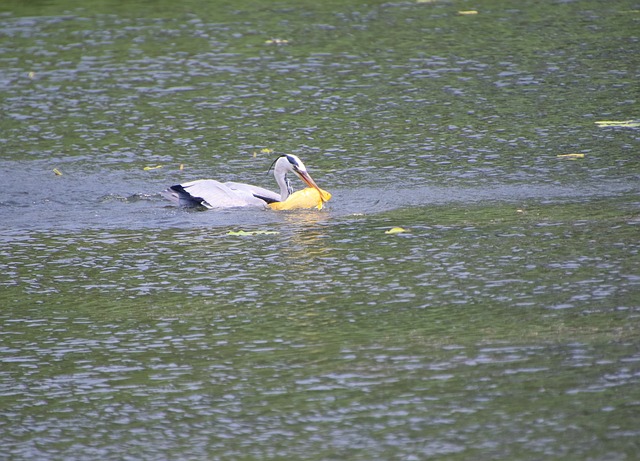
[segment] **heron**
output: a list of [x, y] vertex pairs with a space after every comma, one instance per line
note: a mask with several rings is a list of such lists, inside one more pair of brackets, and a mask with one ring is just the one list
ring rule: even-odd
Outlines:
[[[321, 209], [323, 203], [331, 198], [331, 194], [319, 188], [308, 172], [300, 158], [292, 154], [285, 154], [278, 157], [272, 165], [275, 179], [280, 189], [280, 194], [258, 186], [243, 183], [231, 182], [222, 182], [211, 179], [202, 179], [172, 186], [162, 192], [163, 196], [181, 207], [203, 207], [216, 210], [228, 208], [253, 207], [279, 209], [308, 208], [316, 207]], [[294, 173], [309, 187], [294, 194], [287, 173]]]

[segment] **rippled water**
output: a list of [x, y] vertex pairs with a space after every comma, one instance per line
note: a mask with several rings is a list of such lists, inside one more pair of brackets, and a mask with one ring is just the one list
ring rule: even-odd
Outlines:
[[[633, 460], [639, 450], [640, 430], [640, 238], [638, 91], [638, 2], [482, 2], [482, 6], [448, 2], [260, 2], [244, 1], [93, 5], [59, 1], [44, 5], [9, 3], [0, 6], [0, 305], [0, 459], [566, 459]], [[301, 155], [317, 182], [335, 195], [325, 210], [277, 213], [264, 211], [194, 212], [174, 208], [157, 195], [166, 185], [203, 176], [274, 186], [265, 170], [281, 151]], [[595, 121], [631, 121], [630, 126], [599, 127]], [[273, 232], [239, 237], [237, 230]], [[478, 7], [476, 16], [457, 12]], [[399, 225], [407, 232], [384, 233]]]

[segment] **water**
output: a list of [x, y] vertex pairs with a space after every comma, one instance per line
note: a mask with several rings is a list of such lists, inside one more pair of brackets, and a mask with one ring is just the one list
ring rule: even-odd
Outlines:
[[[482, 6], [446, 2], [243, 2], [82, 3], [6, 3], [0, 6], [0, 288], [0, 459], [519, 459], [634, 459], [640, 447], [640, 344], [638, 340], [640, 285], [638, 126], [599, 127], [595, 121], [638, 121], [638, 2], [483, 2]], [[275, 186], [266, 172], [275, 154], [293, 151], [304, 160], [319, 185], [335, 194], [324, 211], [275, 212], [261, 211], [197, 212], [174, 209], [157, 194], [168, 185], [205, 176]], [[232, 235], [237, 230], [274, 232], [244, 236]], [[478, 15], [457, 14], [478, 7]], [[399, 225], [405, 233], [384, 233]]]

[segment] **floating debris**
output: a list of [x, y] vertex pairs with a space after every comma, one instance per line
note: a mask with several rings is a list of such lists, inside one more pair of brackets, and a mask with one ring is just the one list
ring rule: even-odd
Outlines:
[[599, 127], [625, 127], [630, 128], [640, 127], [640, 120], [627, 120], [623, 121], [596, 121], [595, 124]]
[[273, 38], [275, 39], [270, 39], [265, 41], [265, 44], [270, 45], [285, 45], [289, 43], [289, 41], [285, 39]]
[[575, 159], [584, 158], [585, 156], [585, 154], [581, 153], [571, 153], [569, 154], [558, 154], [557, 157], [560, 158], [565, 158], [575, 160]]
[[147, 166], [143, 168], [144, 171], [155, 170], [155, 169], [159, 169], [163, 167], [162, 165], [158, 165], [156, 166]]
[[396, 234], [401, 233], [408, 232], [407, 230], [401, 227], [394, 227], [390, 229], [386, 231], [385, 230], [385, 234]]
[[[275, 151], [272, 149], [268, 148], [264, 148], [259, 151], [260, 154], [271, 154]], [[257, 158], [258, 153], [257, 151], [253, 151], [253, 158]]]
[[225, 235], [234, 236], [243, 236], [264, 235], [271, 235], [278, 234], [281, 232], [275, 231], [263, 231], [265, 230], [249, 231], [240, 230], [238, 231], [230, 231]]
[[54, 174], [58, 176], [62, 176], [63, 174], [59, 169], [55, 168], [53, 170]]
[[458, 11], [458, 14], [461, 15], [477, 15], [478, 13], [478, 11], [476, 10], [461, 10], [463, 11]]

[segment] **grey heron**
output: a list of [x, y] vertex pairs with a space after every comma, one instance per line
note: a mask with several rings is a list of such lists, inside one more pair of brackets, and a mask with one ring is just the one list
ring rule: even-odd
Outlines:
[[314, 190], [316, 200], [306, 200], [300, 205], [301, 201], [297, 200], [295, 205], [285, 207], [270, 206], [274, 209], [282, 209], [322, 207], [322, 203], [332, 197], [329, 193], [319, 188], [308, 172], [303, 162], [294, 154], [285, 154], [277, 158], [272, 165], [275, 179], [280, 189], [279, 194], [258, 186], [234, 182], [222, 182], [211, 179], [204, 179], [192, 181], [172, 186], [162, 192], [163, 196], [179, 206], [188, 207], [202, 206], [211, 209], [219, 209], [245, 207], [258, 207], [265, 208], [273, 204], [285, 202], [293, 193], [293, 189], [287, 177], [287, 173], [294, 173], [308, 186]]

